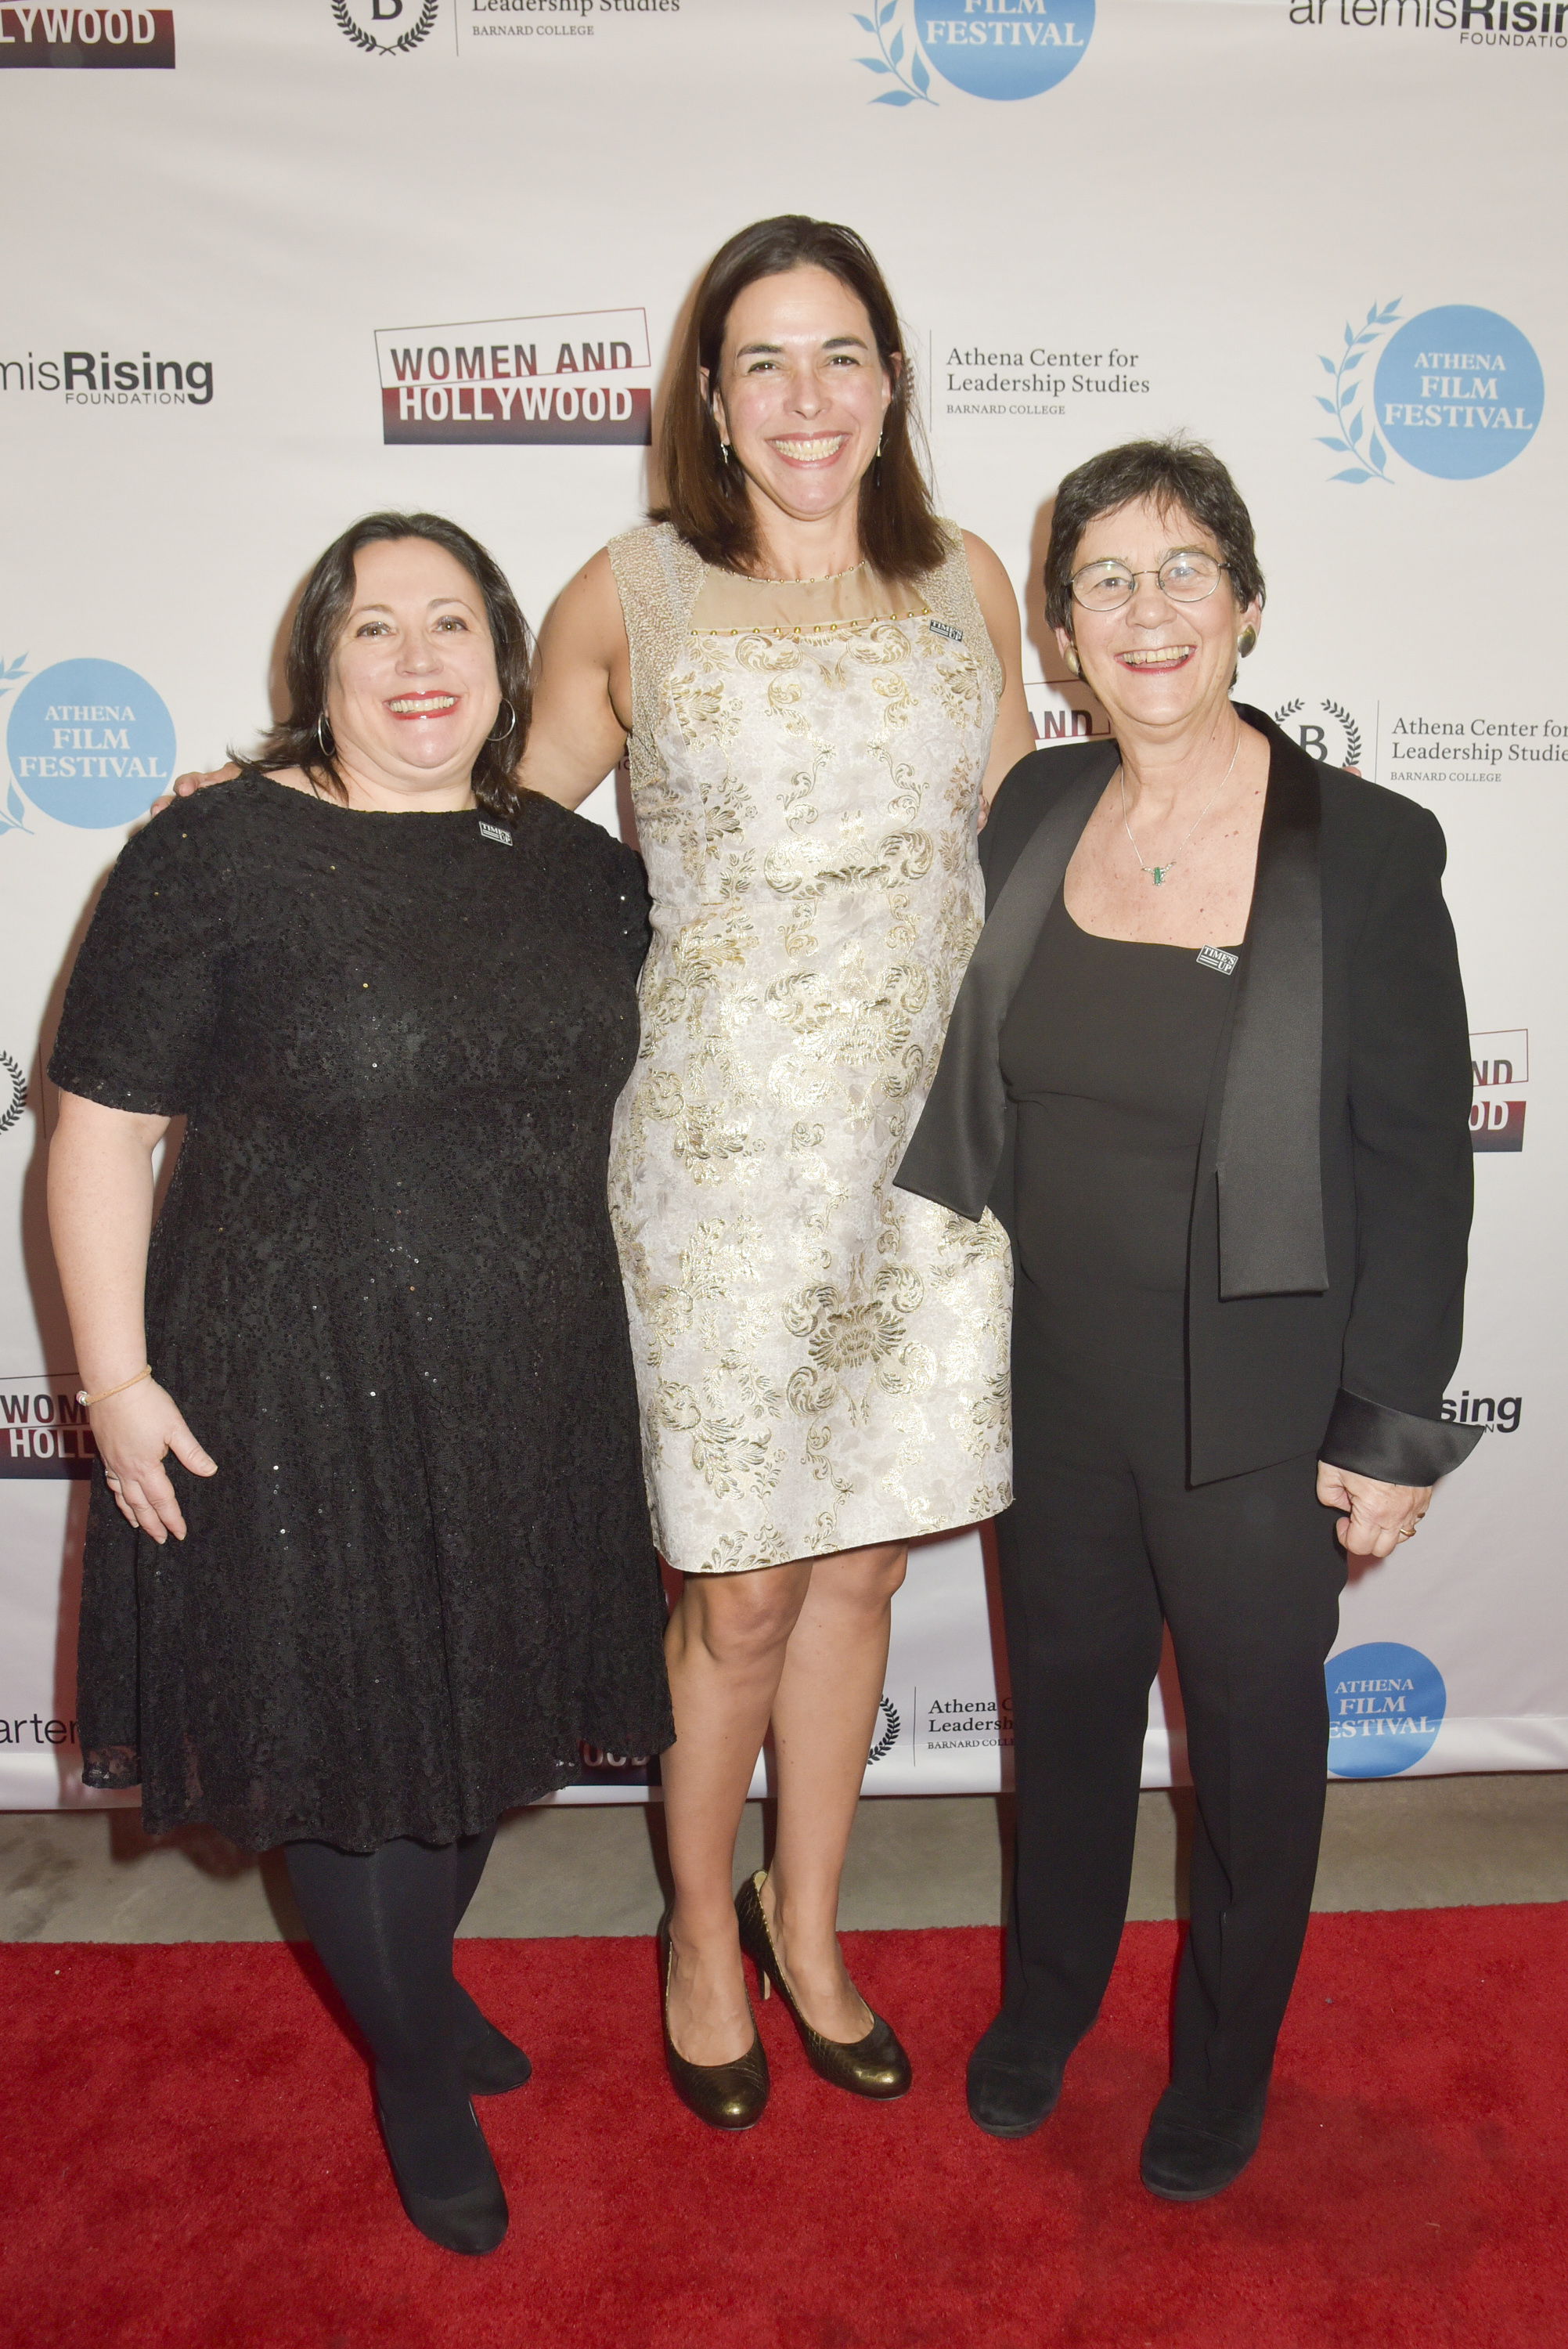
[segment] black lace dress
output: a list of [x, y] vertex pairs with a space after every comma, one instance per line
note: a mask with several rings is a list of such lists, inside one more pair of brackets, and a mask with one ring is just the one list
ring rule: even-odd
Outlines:
[[537, 798], [508, 826], [476, 812], [363, 814], [247, 773], [168, 811], [129, 843], [111, 874], [72, 976], [50, 1073], [59, 1086], [119, 1110], [189, 1116], [179, 1165], [153, 1238], [147, 1286], [150, 1360], [219, 1467], [206, 1481], [169, 1464], [190, 1533], [160, 1548], [126, 1526], [95, 1475], [84, 1576], [78, 1707], [88, 1784], [141, 1786], [149, 1830], [203, 1820], [253, 1849], [304, 1837], [365, 1850], [397, 1836], [445, 1842], [577, 1775], [582, 1741], [618, 1753], [656, 1754], [673, 1738], [661, 1647], [663, 1609], [640, 1463], [632, 1361], [605, 1192], [611, 1109], [635, 1056], [647, 898], [637, 860], [596, 825]]

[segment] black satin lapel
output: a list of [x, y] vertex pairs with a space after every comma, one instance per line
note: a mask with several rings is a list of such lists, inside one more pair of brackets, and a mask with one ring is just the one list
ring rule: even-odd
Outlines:
[[1322, 1189], [1321, 1108], [1323, 1036], [1322, 908], [1319, 845], [1321, 795], [1315, 763], [1258, 713], [1245, 714], [1271, 740], [1271, 761], [1253, 901], [1241, 966], [1221, 1112], [1217, 1150], [1221, 1299], [1325, 1291], [1328, 1286]]
[[1119, 758], [1114, 743], [1048, 810], [1019, 855], [994, 903], [957, 995], [935, 1077], [920, 1120], [894, 1178], [897, 1186], [936, 1202], [977, 1221], [990, 1196], [1006, 1141], [1006, 1098], [999, 1064], [999, 1035], [1011, 1002], [1028, 968], [1043, 925], [1079, 838]]

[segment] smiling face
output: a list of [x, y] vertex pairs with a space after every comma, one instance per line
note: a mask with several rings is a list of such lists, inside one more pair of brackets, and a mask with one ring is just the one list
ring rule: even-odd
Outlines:
[[333, 656], [326, 712], [343, 768], [373, 786], [402, 793], [466, 782], [480, 746], [495, 726], [500, 698], [494, 650], [479, 585], [447, 550], [421, 538], [371, 543], [356, 555], [354, 597]]
[[853, 497], [875, 454], [885, 411], [892, 397], [892, 379], [882, 364], [868, 312], [850, 287], [826, 269], [810, 264], [756, 280], [737, 297], [727, 321], [717, 383], [705, 383], [718, 429], [757, 496], [798, 521], [823, 521]]
[[1181, 508], [1161, 509], [1145, 500], [1099, 515], [1086, 528], [1072, 556], [1073, 574], [1096, 562], [1115, 561], [1139, 574], [1131, 600], [1111, 613], [1092, 612], [1073, 602], [1070, 628], [1054, 631], [1064, 656], [1075, 648], [1085, 678], [1111, 719], [1113, 731], [1164, 733], [1215, 715], [1229, 696], [1243, 630], [1258, 627], [1262, 610], [1255, 603], [1240, 609], [1224, 570], [1212, 595], [1198, 602], [1180, 602], [1165, 595], [1154, 575], [1171, 554], [1188, 549], [1222, 560], [1218, 541]]

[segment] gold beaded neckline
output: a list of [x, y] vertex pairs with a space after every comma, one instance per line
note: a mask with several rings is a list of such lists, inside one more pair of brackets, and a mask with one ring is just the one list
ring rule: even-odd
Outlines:
[[862, 558], [855, 565], [834, 574], [808, 575], [800, 578], [785, 578], [739, 573], [732, 574], [753, 585], [775, 586], [799, 586], [811, 585], [832, 584], [851, 578], [867, 568], [867, 558]]
[[726, 628], [707, 627], [691, 630], [693, 635], [707, 637], [773, 636], [799, 638], [892, 625], [931, 617], [931, 606], [924, 605], [916, 612], [865, 616], [847, 620], [791, 626], [779, 622], [758, 621], [748, 626]]

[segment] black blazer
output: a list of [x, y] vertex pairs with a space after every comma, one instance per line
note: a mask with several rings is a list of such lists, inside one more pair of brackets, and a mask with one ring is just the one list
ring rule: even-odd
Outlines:
[[[1188, 1303], [1189, 1469], [1192, 1484], [1213, 1482], [1305, 1452], [1387, 1482], [1426, 1485], [1469, 1455], [1480, 1433], [1440, 1419], [1443, 1392], [1459, 1357], [1472, 1186], [1470, 1049], [1456, 944], [1439, 886], [1446, 847], [1436, 818], [1404, 797], [1313, 761], [1257, 710], [1237, 707], [1271, 750], [1253, 903], [1206, 1106], [1189, 1242]], [[1119, 761], [1115, 743], [1088, 742], [1026, 756], [999, 788], [979, 847], [987, 885], [987, 921], [958, 996], [933, 1088], [895, 1181], [974, 1220], [987, 1204], [1011, 1230], [1015, 1125], [997, 1061], [1000, 1030], [1084, 827]]]

